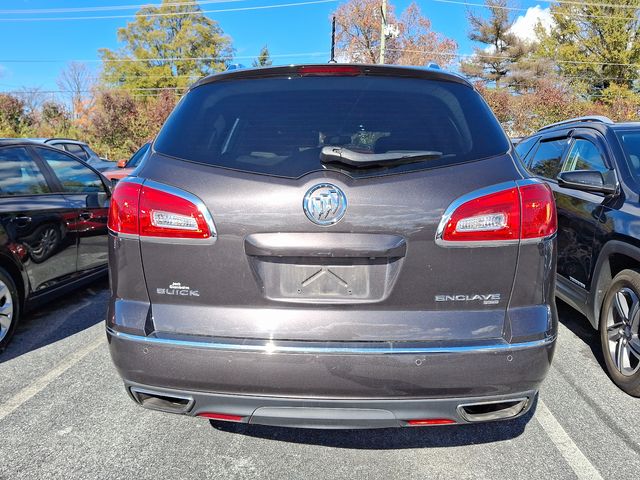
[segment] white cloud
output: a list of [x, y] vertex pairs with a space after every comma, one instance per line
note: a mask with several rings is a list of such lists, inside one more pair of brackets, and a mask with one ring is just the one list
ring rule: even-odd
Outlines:
[[553, 25], [553, 20], [549, 8], [541, 8], [538, 4], [537, 6], [528, 8], [525, 14], [517, 17], [511, 29], [512, 32], [522, 39], [532, 42], [537, 40], [535, 29], [539, 21], [548, 32]]

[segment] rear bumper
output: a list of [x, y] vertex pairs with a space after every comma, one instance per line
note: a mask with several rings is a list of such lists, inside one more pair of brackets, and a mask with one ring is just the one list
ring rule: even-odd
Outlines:
[[[130, 393], [132, 387], [155, 395], [187, 399], [176, 408], [157, 408], [195, 416], [207, 412], [237, 416], [245, 423], [322, 428], [353, 428], [403, 426], [411, 419], [444, 418], [460, 423], [495, 419], [490, 416], [469, 419], [459, 407], [464, 404], [511, 401], [512, 405], [521, 402], [506, 418], [514, 418], [527, 412], [551, 363], [555, 346], [555, 337], [521, 343], [448, 347], [420, 344], [399, 346], [392, 344], [371, 345], [317, 344], [284, 342], [276, 344], [216, 342], [194, 338], [162, 338], [131, 335], [108, 328], [107, 332], [112, 358]], [[152, 408], [160, 404], [138, 402]]]
[[[346, 429], [371, 428], [383, 428], [473, 423], [504, 419], [512, 419], [525, 415], [535, 403], [537, 391], [529, 391], [516, 394], [487, 397], [468, 397], [437, 399], [363, 399], [356, 400], [293, 398], [218, 394], [150, 387], [125, 381], [125, 388], [133, 400], [150, 409], [241, 423], [300, 428]], [[182, 404], [176, 405], [169, 402], [159, 403], [153, 401], [153, 397], [158, 398], [185, 400]], [[480, 414], [478, 408], [484, 409]]]

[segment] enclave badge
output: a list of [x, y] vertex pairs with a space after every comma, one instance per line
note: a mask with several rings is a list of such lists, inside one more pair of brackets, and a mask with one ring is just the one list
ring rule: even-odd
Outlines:
[[317, 184], [307, 191], [303, 201], [303, 208], [306, 215], [312, 222], [323, 226], [335, 224], [344, 216], [347, 208], [347, 202], [345, 194], [336, 186], [332, 184], [324, 183], [322, 184]]

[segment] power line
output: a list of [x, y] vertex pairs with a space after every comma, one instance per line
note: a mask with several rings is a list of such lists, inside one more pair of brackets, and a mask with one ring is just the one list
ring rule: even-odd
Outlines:
[[[491, 58], [515, 61], [519, 58], [497, 55], [485, 54], [483, 53], [479, 54], [475, 53], [471, 54], [445, 53], [445, 52], [405, 49], [395, 49], [387, 48], [387, 51], [396, 51], [412, 53], [422, 53], [439, 56], [447, 57], [468, 58], [472, 58], [476, 56], [483, 58]], [[592, 65], [615, 66], [621, 66], [640, 67], [640, 63], [624, 63], [604, 62], [590, 61], [564, 60], [548, 59], [553, 62], [562, 64], [564, 63], [581, 65], [579, 64]]]
[[610, 7], [625, 8], [637, 10], [640, 8], [640, 5], [630, 5], [618, 4], [598, 3], [594, 3], [582, 1], [560, 0], [541, 0], [542, 2], [549, 3], [565, 4], [570, 5], [587, 6], [606, 7]]
[[[193, 57], [141, 58], [94, 59], [0, 59], [0, 63], [69, 63], [73, 62], [84, 63], [118, 63], [141, 62], [167, 62], [190, 61], [226, 61], [230, 58], [237, 59], [256, 59], [259, 55], [251, 55], [224, 57]], [[394, 51], [412, 53], [420, 53], [443, 57], [466, 58], [481, 57], [515, 61], [519, 58], [481, 53], [462, 54], [458, 53], [411, 49], [386, 48], [386, 51]], [[562, 64], [618, 66], [640, 67], [640, 63], [625, 63], [549, 59], [555, 63]], [[315, 52], [310, 52], [279, 54], [270, 55], [271, 58], [312, 57], [329, 55], [329, 51], [319, 51]]]
[[[186, 16], [191, 15], [196, 15], [208, 13], [220, 13], [270, 9], [279, 8], [284, 8], [337, 2], [339, 0], [311, 0], [311, 1], [282, 4], [277, 4], [258, 6], [244, 7], [210, 10], [197, 10], [185, 12], [168, 12], [149, 14], [144, 14], [145, 18], [152, 17]], [[89, 16], [67, 17], [39, 17], [31, 18], [27, 17], [17, 18], [0, 18], [0, 22], [33, 22], [56, 21], [94, 20], [103, 19], [112, 19], [135, 18], [137, 14], [116, 15]]]
[[120, 5], [85, 7], [63, 8], [25, 9], [18, 10], [14, 9], [8, 10], [0, 10], [0, 14], [40, 14], [63, 13], [97, 12], [100, 11], [111, 11], [137, 9], [152, 7], [158, 8], [165, 7], [197, 6], [206, 4], [225, 3], [245, 1], [247, 0], [195, 0], [191, 1], [177, 2], [159, 4]]
[[[230, 57], [183, 57], [153, 58], [131, 58], [109, 59], [105, 60], [101, 59], [70, 60], [54, 59], [33, 59], [29, 60], [21, 59], [0, 59], [0, 63], [69, 63], [73, 62], [84, 63], [117, 63], [163, 61], [167, 62], [182, 61], [205, 61], [228, 60]], [[270, 55], [271, 58], [304, 57], [321, 56], [330, 54], [326, 50], [319, 52], [291, 53]], [[232, 56], [233, 59], [253, 59], [259, 56], [257, 53], [256, 55]]]
[[[461, 5], [492, 9], [498, 9], [512, 11], [528, 11], [528, 8], [516, 7], [512, 7], [496, 5], [489, 6], [485, 4], [468, 2], [463, 0], [432, 0], [441, 3]], [[571, 18], [572, 17], [597, 18], [615, 19], [624, 20], [638, 20], [638, 17], [623, 17], [607, 15], [600, 15], [576, 13], [569, 15], [554, 12], [553, 15], [560, 15]]]
[[[93, 90], [71, 90], [61, 89], [59, 90], [18, 90], [0, 91], [0, 94], [18, 95], [39, 94], [51, 94], [74, 93], [93, 93]], [[158, 87], [138, 88], [117, 87], [113, 88], [106, 88], [101, 90], [112, 91], [119, 91], [136, 92], [140, 91], [153, 92], [185, 90], [186, 90], [190, 87]]]
[[[73, 62], [84, 63], [107, 63], [162, 62], [195, 61], [226, 61], [231, 58], [236, 59], [256, 59], [259, 55], [254, 55], [235, 56], [225, 57], [193, 57], [139, 58], [94, 59], [0, 59], [0, 63], [69, 63]], [[420, 53], [443, 57], [466, 58], [481, 57], [515, 61], [519, 58], [481, 53], [462, 54], [458, 53], [411, 49], [386, 48], [386, 51], [394, 51], [412, 53]], [[624, 63], [549, 59], [555, 63], [562, 64], [616, 66], [640, 67], [640, 63]], [[270, 55], [271, 58], [312, 57], [329, 55], [328, 51], [292, 53]]]

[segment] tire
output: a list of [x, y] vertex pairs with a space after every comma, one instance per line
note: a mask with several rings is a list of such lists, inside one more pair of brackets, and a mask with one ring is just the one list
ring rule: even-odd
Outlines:
[[617, 386], [630, 395], [640, 398], [640, 273], [635, 270], [623, 270], [615, 276], [605, 296], [600, 315], [599, 329], [601, 345], [606, 366], [610, 377]]
[[0, 268], [0, 353], [7, 346], [15, 332], [19, 320], [20, 308], [19, 298], [15, 284], [12, 278], [4, 269]]

